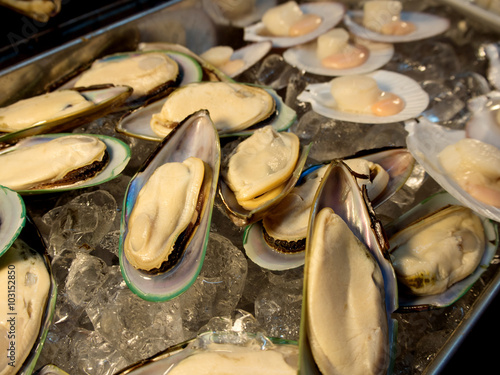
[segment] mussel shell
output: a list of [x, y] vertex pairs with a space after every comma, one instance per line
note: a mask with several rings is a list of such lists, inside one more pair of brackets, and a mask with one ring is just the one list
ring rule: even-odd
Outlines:
[[[202, 267], [206, 249], [214, 199], [219, 175], [221, 150], [217, 132], [206, 110], [201, 110], [188, 117], [165, 138], [152, 153], [130, 182], [127, 189], [124, 201], [120, 232], [119, 259], [122, 274], [129, 288], [136, 294], [145, 300], [154, 301], [163, 301], [171, 299], [184, 292], [194, 282]], [[123, 249], [124, 240], [128, 232], [127, 224], [138, 194], [140, 190], [157, 167], [168, 162], [181, 162], [191, 156], [198, 157], [211, 167], [212, 175], [211, 186], [205, 200], [198, 226], [187, 244], [183, 254], [176, 266], [166, 272], [155, 275], [147, 274], [132, 267], [125, 256]]]
[[185, 55], [190, 57], [199, 63], [202, 69], [203, 73], [202, 81], [219, 81], [234, 82], [234, 80], [211, 64], [206, 61], [183, 45], [176, 44], [172, 43], [162, 42], [158, 42], [156, 43], [139, 43], [138, 49], [141, 51], [167, 50], [169, 51], [181, 53]]
[[445, 172], [440, 163], [437, 155], [446, 147], [457, 142], [465, 137], [465, 130], [455, 130], [432, 123], [423, 117], [419, 117], [418, 119], [405, 122], [405, 130], [409, 133], [406, 139], [408, 149], [412, 154], [416, 160], [433, 179], [444, 189], [464, 205], [470, 208], [475, 212], [490, 219], [500, 222], [500, 208], [495, 207], [482, 202], [474, 198], [467, 192], [450, 176]]
[[[90, 179], [70, 185], [57, 186], [52, 188], [24, 190], [18, 190], [17, 192], [22, 195], [30, 195], [60, 192], [90, 187], [98, 185], [116, 178], [125, 168], [130, 160], [131, 154], [130, 147], [119, 139], [110, 136], [82, 134], [83, 135], [97, 137], [106, 144], [106, 149], [109, 154], [109, 161], [105, 168], [99, 173]], [[76, 135], [73, 133], [60, 133], [56, 134], [39, 135], [23, 139], [13, 146], [0, 151], [0, 154], [22, 147], [28, 147], [32, 145], [49, 141], [55, 138], [70, 135]]]
[[24, 361], [17, 374], [20, 375], [28, 375], [32, 373], [36, 365], [37, 360], [42, 350], [46, 338], [53, 321], [55, 311], [57, 292], [57, 285], [53, 275], [50, 261], [45, 243], [38, 229], [30, 217], [28, 215], [23, 229], [18, 238], [43, 257], [50, 279], [51, 284], [44, 311], [38, 335], [34, 345], [25, 361]]
[[[389, 181], [385, 190], [377, 197], [371, 201], [373, 208], [376, 208], [385, 202], [403, 186], [412, 172], [414, 164], [414, 159], [407, 149], [403, 148], [385, 148], [360, 152], [345, 159], [358, 158], [363, 158], [378, 164], [382, 166], [389, 174]], [[294, 253], [282, 253], [278, 252], [269, 246], [264, 239], [262, 231], [263, 227], [261, 222], [256, 222], [246, 227], [244, 232], [243, 245], [247, 255], [252, 261], [264, 268], [272, 270], [284, 270], [299, 267], [303, 265], [305, 260], [305, 251]], [[300, 185], [304, 176], [327, 164], [320, 164], [311, 166], [304, 170], [299, 180], [296, 185]]]
[[[255, 350], [274, 350], [285, 351], [292, 355], [298, 351], [297, 341], [268, 337], [257, 337], [254, 334], [239, 332], [236, 341], [242, 344], [235, 343], [235, 336], [224, 332], [208, 332], [197, 335], [197, 337], [172, 346], [148, 359], [142, 360], [123, 369], [114, 375], [136, 375], [156, 373], [167, 374], [181, 361], [191, 355], [204, 352], [207, 345], [222, 344], [230, 344], [238, 346], [247, 346], [252, 342], [260, 343], [261, 349], [255, 348]], [[268, 341], [268, 345], [263, 345], [261, 341]], [[227, 346], [224, 346], [222, 350], [227, 351]]]
[[[146, 140], [155, 141], [161, 141], [163, 138], [154, 132], [150, 125], [150, 121], [153, 114], [161, 112], [163, 105], [168, 99], [167, 97], [147, 105], [132, 112], [126, 114], [121, 118], [116, 127], [117, 131], [124, 134]], [[296, 112], [290, 107], [286, 105], [276, 91], [267, 87], [261, 87], [265, 90], [273, 97], [276, 107], [274, 115], [258, 123], [253, 125], [246, 129], [232, 132], [220, 133], [218, 137], [222, 138], [229, 137], [248, 136], [252, 135], [256, 129], [260, 128], [267, 125], [271, 125], [277, 131], [285, 131], [290, 127], [297, 117]]]
[[[454, 284], [446, 291], [440, 294], [428, 296], [417, 296], [399, 292], [399, 309], [403, 311], [419, 311], [445, 307], [454, 303], [466, 293], [488, 268], [496, 253], [500, 241], [497, 224], [483, 216], [479, 215], [485, 232], [486, 248], [480, 263], [474, 272], [464, 279]], [[384, 227], [388, 236], [391, 237], [398, 232], [408, 226], [416, 220], [422, 219], [431, 214], [448, 205], [464, 205], [447, 192], [439, 192], [428, 198], [407, 212]]]
[[[185, 81], [201, 80], [201, 67], [196, 60], [180, 52], [160, 50], [160, 51], [152, 50], [154, 51], [136, 51], [112, 54], [104, 57], [99, 61], [117, 60], [126, 59], [137, 55], [158, 52], [163, 53], [175, 61], [179, 68], [179, 73], [175, 80], [164, 83], [148, 92], [145, 96], [136, 98], [134, 97], [134, 93], [132, 92], [131, 97], [120, 107], [115, 110], [122, 110], [126, 105], [126, 108], [138, 108], [146, 103], [154, 101], [166, 96], [173, 87], [176, 87]], [[80, 74], [61, 86], [60, 88], [72, 88], [80, 77]]]
[[[398, 308], [397, 293], [397, 284], [394, 271], [388, 255], [388, 243], [386, 234], [381, 224], [376, 217], [366, 194], [366, 188], [360, 189], [354, 176], [346, 165], [341, 160], [333, 160], [329, 166], [318, 189], [310, 218], [308, 238], [311, 238], [316, 215], [324, 208], [331, 207], [335, 213], [341, 217], [354, 234], [367, 248], [380, 267], [384, 279], [385, 301], [389, 331], [389, 337], [388, 350], [392, 353], [395, 345], [396, 333], [396, 322], [391, 319], [391, 313]], [[319, 374], [313, 358], [306, 326], [307, 318], [307, 272], [305, 272], [304, 293], [300, 332], [300, 373]], [[309, 247], [310, 239], [306, 243], [306, 256], [312, 256]], [[391, 355], [391, 363], [395, 357]], [[306, 270], [308, 262], [306, 258]]]
[[26, 209], [24, 201], [20, 195], [14, 191], [6, 187], [0, 185], [0, 256], [8, 250], [21, 232], [25, 224], [26, 218]]
[[105, 114], [122, 105], [132, 93], [132, 88], [125, 86], [102, 85], [98, 86], [94, 86], [71, 89], [77, 91], [90, 101], [96, 105], [67, 115], [54, 118], [39, 122], [30, 127], [10, 133], [5, 133], [0, 136], [0, 143], [13, 143], [22, 138], [41, 134], [52, 133], [60, 133], [87, 123], [104, 116]]
[[274, 198], [266, 202], [262, 205], [252, 210], [247, 210], [240, 206], [233, 192], [224, 181], [223, 179], [219, 179], [219, 195], [227, 211], [229, 216], [235, 225], [242, 227], [258, 221], [264, 216], [266, 212], [280, 202], [293, 188], [299, 179], [305, 165], [312, 144], [302, 147], [294, 170], [291, 176], [286, 182], [285, 186], [281, 193]]

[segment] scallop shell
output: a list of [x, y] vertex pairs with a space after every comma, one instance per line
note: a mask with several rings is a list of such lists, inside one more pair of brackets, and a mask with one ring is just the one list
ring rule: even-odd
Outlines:
[[464, 205], [470, 208], [475, 212], [481, 215], [496, 221], [500, 221], [500, 209], [484, 203], [474, 198], [464, 190], [449, 176], [445, 172], [441, 166], [437, 155], [447, 146], [456, 143], [461, 139], [465, 138], [465, 130], [453, 130], [433, 123], [422, 117], [418, 119], [405, 122], [405, 130], [409, 133], [406, 139], [408, 148], [416, 160], [437, 183], [450, 194]]
[[92, 121], [103, 116], [117, 107], [120, 107], [132, 93], [132, 89], [127, 86], [102, 85], [84, 88], [77, 88], [73, 89], [83, 95], [89, 101], [96, 105], [73, 113], [39, 122], [27, 128], [10, 133], [0, 134], [0, 143], [12, 143], [17, 141], [22, 138], [40, 134], [62, 132]]
[[[447, 291], [437, 295], [427, 296], [417, 296], [400, 293], [399, 298], [399, 306], [400, 310], [407, 310], [418, 311], [449, 306], [455, 302], [465, 294], [481, 276], [487, 269], [495, 255], [500, 241], [497, 224], [483, 216], [480, 216], [485, 232], [486, 242], [486, 248], [480, 263], [475, 271], [467, 277], [451, 286]], [[446, 192], [440, 192], [430, 197], [401, 216], [384, 227], [389, 238], [400, 230], [404, 228], [417, 219], [424, 217], [448, 205], [459, 205], [463, 206], [463, 204]]]
[[16, 240], [25, 224], [26, 218], [26, 208], [22, 197], [14, 191], [6, 187], [0, 185], [0, 256], [7, 251], [15, 240]]
[[277, 0], [255, 0], [254, 10], [241, 16], [234, 17], [230, 17], [224, 14], [218, 3], [225, 1], [231, 3], [226, 0], [204, 0], [202, 1], [204, 9], [216, 24], [227, 25], [231, 25], [239, 28], [243, 28], [259, 20], [268, 9], [276, 5]]
[[353, 11], [347, 11], [344, 17], [344, 22], [350, 32], [363, 38], [380, 42], [393, 43], [399, 43], [420, 40], [435, 36], [445, 32], [450, 27], [450, 21], [445, 18], [430, 14], [417, 12], [401, 12], [401, 20], [413, 23], [416, 27], [415, 31], [406, 35], [386, 35], [371, 30], [364, 27], [359, 20], [361, 20], [363, 15], [363, 11]]
[[[389, 174], [390, 178], [387, 186], [383, 193], [371, 202], [375, 209], [386, 201], [403, 186], [413, 170], [414, 160], [409, 151], [403, 148], [392, 148], [381, 150], [370, 150], [354, 155], [348, 158], [363, 158], [378, 164], [382, 166]], [[305, 252], [283, 253], [276, 251], [267, 244], [263, 237], [263, 226], [261, 220], [246, 227], [243, 239], [243, 246], [248, 257], [255, 263], [266, 269], [275, 270], [283, 270], [296, 268], [302, 266], [305, 261]], [[326, 165], [322, 164], [307, 168], [302, 174], [297, 184], [300, 184], [302, 177], [319, 167]]]
[[[135, 111], [125, 114], [116, 125], [116, 130], [121, 133], [142, 139], [154, 141], [161, 141], [162, 137], [156, 134], [151, 128], [150, 121], [153, 114], [161, 112], [163, 105], [168, 99], [168, 97], [138, 109]], [[274, 99], [276, 106], [275, 115], [247, 129], [218, 135], [222, 138], [226, 137], [249, 136], [257, 129], [270, 124], [276, 131], [283, 131], [289, 128], [295, 120], [297, 116], [295, 111], [284, 103], [281, 97], [272, 89], [267, 87], [259, 86], [266, 90]]]
[[296, 37], [283, 37], [264, 35], [265, 27], [262, 21], [255, 24], [245, 27], [243, 37], [245, 41], [252, 41], [257, 42], [268, 41], [272, 42], [273, 47], [284, 48], [308, 42], [316, 38], [336, 25], [341, 21], [345, 13], [345, 9], [344, 5], [335, 2], [331, 3], [325, 2], [315, 2], [298, 5], [304, 14], [316, 14], [324, 17], [321, 23], [317, 29], [305, 35]]
[[[74, 184], [43, 189], [22, 190], [16, 191], [22, 195], [31, 195], [48, 193], [61, 192], [89, 187], [98, 185], [113, 179], [119, 175], [124, 170], [130, 159], [131, 153], [129, 146], [118, 139], [113, 137], [102, 135], [90, 135], [98, 138], [105, 143], [110, 158], [108, 163], [102, 171], [94, 177], [82, 182], [78, 182]], [[15, 145], [0, 151], [0, 154], [19, 148], [28, 147], [32, 145], [49, 141], [55, 138], [74, 134], [62, 133], [57, 134], [39, 135], [23, 139]], [[90, 134], [81, 134], [87, 136]]]
[[[145, 300], [154, 301], [163, 301], [171, 299], [184, 292], [194, 282], [202, 267], [208, 239], [213, 204], [215, 196], [220, 166], [220, 145], [217, 132], [206, 110], [201, 110], [187, 118], [164, 139], [146, 161], [130, 182], [125, 196], [120, 231], [119, 257], [122, 274], [129, 288], [136, 294]], [[167, 162], [182, 161], [191, 156], [198, 157], [211, 167], [212, 175], [212, 181], [200, 219], [199, 225], [187, 245], [181, 258], [176, 266], [166, 272], [155, 275], [147, 274], [131, 266], [124, 254], [123, 243], [127, 233], [127, 223], [133, 208], [137, 196], [140, 190], [157, 167]]]
[[366, 62], [359, 66], [347, 69], [333, 69], [324, 67], [316, 56], [317, 42], [313, 42], [288, 49], [283, 53], [283, 57], [287, 63], [307, 72], [319, 75], [328, 76], [339, 76], [357, 74], [363, 74], [371, 72], [380, 68], [390, 61], [394, 53], [394, 47], [390, 44], [383, 45], [381, 48], [377, 48], [368, 46], [369, 52], [369, 56]]
[[390, 92], [395, 94], [402, 98], [405, 102], [405, 108], [400, 112], [391, 116], [377, 116], [368, 114], [352, 113], [341, 111], [335, 108], [335, 102], [330, 92], [330, 82], [311, 84], [307, 85], [304, 91], [299, 94], [298, 100], [311, 103], [313, 111], [326, 117], [339, 120], [360, 123], [375, 124], [390, 123], [402, 121], [419, 116], [421, 112], [427, 108], [429, 101], [429, 96], [420, 86], [416, 81], [404, 75], [397, 73], [383, 70], [379, 70], [365, 75], [376, 80], [377, 84], [382, 91]]

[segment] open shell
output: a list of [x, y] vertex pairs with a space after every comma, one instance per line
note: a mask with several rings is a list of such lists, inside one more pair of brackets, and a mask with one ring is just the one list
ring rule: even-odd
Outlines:
[[86, 99], [94, 104], [93, 106], [62, 116], [38, 122], [30, 127], [10, 133], [5, 133], [0, 135], [0, 143], [12, 143], [18, 141], [19, 139], [35, 135], [49, 133], [57, 133], [72, 129], [101, 117], [115, 108], [120, 107], [132, 93], [132, 89], [127, 86], [102, 85], [98, 86], [72, 89], [83, 95]]
[[357, 11], [347, 11], [344, 17], [344, 22], [351, 32], [363, 38], [376, 41], [390, 43], [399, 43], [420, 40], [435, 36], [445, 32], [449, 27], [450, 23], [448, 19], [431, 14], [415, 12], [401, 12], [401, 20], [415, 24], [416, 30], [410, 34], [404, 35], [386, 35], [371, 30], [364, 27], [359, 20], [361, 20], [363, 15], [363, 10]]
[[[408, 294], [400, 293], [399, 298], [399, 308], [402, 310], [423, 310], [446, 307], [454, 303], [466, 293], [487, 269], [494, 257], [498, 247], [499, 241], [498, 225], [484, 216], [480, 216], [481, 221], [484, 228], [486, 240], [486, 248], [479, 265], [474, 272], [462, 280], [454, 284], [444, 292], [436, 295], [428, 296], [417, 296]], [[464, 205], [446, 192], [440, 192], [432, 196], [410, 210], [384, 227], [389, 238], [390, 237], [413, 222], [429, 215], [448, 205]]]
[[[220, 145], [218, 136], [214, 126], [208, 115], [207, 111], [201, 110], [188, 117], [164, 139], [146, 161], [130, 182], [125, 196], [120, 232], [120, 238], [119, 257], [122, 275], [130, 289], [141, 298], [152, 301], [162, 301], [170, 299], [184, 292], [194, 282], [202, 267], [208, 239], [208, 235], [220, 166]], [[168, 271], [154, 275], [147, 274], [131, 266], [124, 254], [123, 243], [128, 231], [127, 224], [137, 196], [140, 190], [157, 167], [167, 162], [182, 161], [191, 156], [198, 157], [210, 166], [212, 172], [211, 185], [205, 200], [198, 226], [186, 246], [183, 254], [178, 263]]]
[[[179, 70], [178, 76], [172, 81], [162, 83], [162, 84], [149, 92], [146, 95], [137, 97], [133, 92], [125, 104], [128, 108], [132, 108], [140, 106], [147, 102], [153, 101], [166, 96], [172, 87], [176, 87], [183, 82], [192, 82], [197, 80], [201, 80], [202, 74], [201, 67], [197, 61], [188, 55], [174, 51], [139, 51], [120, 53], [106, 56], [99, 60], [103, 62], [121, 60], [147, 53], [163, 53], [177, 63]], [[59, 88], [69, 88], [74, 87], [81, 75], [80, 74], [64, 84]]]
[[237, 201], [233, 192], [222, 178], [219, 183], [219, 196], [220, 196], [229, 216], [235, 225], [242, 227], [250, 224], [259, 220], [264, 216], [266, 212], [280, 202], [293, 188], [299, 179], [311, 148], [313, 144], [310, 144], [301, 148], [299, 156], [292, 174], [284, 184], [285, 185], [283, 189], [277, 196], [261, 205], [251, 210], [244, 209]]
[[[403, 148], [392, 148], [394, 149], [370, 150], [357, 154], [348, 158], [363, 158], [378, 164], [382, 166], [389, 174], [389, 181], [385, 190], [376, 198], [371, 203], [374, 208], [379, 206], [386, 201], [403, 186], [413, 170], [414, 160], [409, 151]], [[259, 221], [246, 227], [244, 232], [243, 245], [247, 256], [254, 262], [264, 268], [272, 270], [283, 270], [290, 269], [302, 266], [305, 261], [305, 251], [286, 253], [279, 252], [270, 247], [264, 239], [262, 222]], [[311, 166], [304, 171], [297, 185], [301, 184], [304, 176], [310, 173], [318, 168], [327, 165], [325, 164]]]
[[[67, 185], [63, 185], [50, 188], [38, 189], [18, 190], [17, 192], [22, 195], [29, 195], [49, 193], [60, 192], [84, 188], [98, 185], [115, 178], [122, 172], [130, 160], [131, 152], [128, 145], [116, 138], [103, 135], [90, 135], [98, 138], [105, 143], [107, 152], [109, 153], [109, 161], [105, 168], [96, 175], [88, 180], [82, 181]], [[3, 149], [0, 153], [1, 154], [20, 148], [27, 147], [40, 143], [46, 142], [59, 137], [70, 135], [77, 135], [70, 133], [59, 133], [57, 134], [39, 135], [23, 139], [13, 146]], [[89, 136], [87, 133], [81, 135]]]
[[[43, 312], [41, 318], [40, 327], [37, 333], [36, 340], [24, 362], [19, 366], [17, 374], [24, 375], [28, 375], [32, 373], [36, 365], [37, 360], [42, 350], [46, 338], [53, 321], [55, 310], [57, 291], [57, 286], [54, 278], [52, 272], [50, 260], [47, 251], [45, 243], [31, 218], [27, 217], [25, 225], [16, 241], [20, 241], [19, 246], [29, 248], [31, 252], [36, 253], [39, 258], [40, 256], [47, 270], [50, 283], [48, 294], [44, 303]], [[22, 304], [21, 296], [17, 296], [16, 304]], [[20, 343], [16, 343], [16, 349], [21, 351]], [[18, 250], [11, 248], [12, 252]]]
[[311, 103], [313, 111], [328, 118], [358, 123], [375, 124], [390, 123], [402, 121], [418, 116], [427, 108], [429, 101], [429, 96], [420, 86], [417, 82], [410, 78], [398, 73], [383, 70], [379, 70], [365, 75], [374, 78], [379, 88], [383, 91], [392, 93], [397, 95], [404, 100], [405, 106], [403, 110], [395, 115], [387, 116], [379, 116], [368, 114], [354, 113], [342, 111], [336, 108], [336, 104], [330, 91], [330, 82], [311, 84], [307, 85], [305, 89], [297, 98], [298, 100]]
[[310, 41], [337, 25], [343, 18], [345, 11], [344, 5], [339, 3], [317, 2], [298, 5], [304, 14], [315, 14], [323, 17], [322, 22], [316, 30], [304, 35], [296, 37], [290, 37], [270, 36], [265, 34], [266, 29], [262, 21], [244, 28], [244, 40], [257, 42], [266, 41], [272, 41], [273, 47], [284, 48], [305, 43]]
[[446, 173], [439, 162], [438, 155], [443, 149], [449, 145], [454, 144], [465, 137], [465, 130], [455, 130], [433, 123], [422, 117], [405, 122], [405, 130], [409, 133], [406, 139], [409, 150], [416, 160], [435, 181], [449, 193], [463, 204], [479, 214], [496, 221], [500, 221], [500, 208], [495, 207], [480, 201], [474, 198], [461, 187], [458, 184], [455, 180]]
[[[118, 132], [142, 139], [154, 141], [160, 141], [163, 139], [151, 129], [150, 121], [153, 114], [161, 112], [163, 105], [168, 99], [167, 97], [138, 109], [123, 116], [117, 124], [116, 129]], [[270, 124], [276, 131], [283, 131], [288, 129], [295, 120], [297, 116], [295, 111], [284, 103], [280, 96], [271, 88], [259, 86], [268, 92], [273, 98], [276, 106], [275, 110], [275, 114], [268, 119], [253, 125], [246, 129], [231, 132], [219, 133], [220, 138], [226, 137], [249, 136], [257, 129]]]
[[[309, 269], [312, 257], [320, 256], [311, 247], [313, 232], [318, 214], [323, 208], [331, 208], [347, 225], [352, 232], [366, 247], [381, 270], [385, 300], [384, 308], [386, 312], [387, 326], [387, 341], [381, 350], [386, 353], [389, 360], [394, 360], [391, 355], [395, 340], [395, 324], [391, 317], [391, 313], [397, 309], [397, 285], [393, 269], [387, 254], [388, 245], [384, 231], [380, 223], [377, 219], [366, 196], [366, 189], [360, 189], [355, 178], [345, 164], [340, 161], [333, 161], [330, 165], [317, 192], [313, 209], [311, 214], [306, 245], [306, 257], [303, 304], [300, 334], [300, 373], [319, 374], [313, 356], [308, 321], [317, 317], [316, 311], [322, 309], [322, 303], [314, 306], [309, 305], [309, 294], [313, 291], [309, 290]], [[328, 260], [315, 258], [316, 263]]]
[[26, 218], [26, 210], [24, 202], [21, 196], [12, 190], [0, 185], [0, 256], [8, 250], [19, 235], [25, 224]]

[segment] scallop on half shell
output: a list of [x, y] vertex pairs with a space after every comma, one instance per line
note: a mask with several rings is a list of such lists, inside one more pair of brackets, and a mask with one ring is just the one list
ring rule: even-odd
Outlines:
[[379, 42], [394, 43], [400, 43], [426, 39], [443, 33], [450, 27], [450, 21], [445, 18], [431, 14], [416, 12], [401, 12], [400, 17], [402, 21], [409, 22], [415, 25], [416, 29], [411, 33], [404, 35], [390, 35], [384, 34], [368, 29], [362, 25], [363, 10], [352, 10], [345, 13], [344, 22], [350, 32], [363, 38]]
[[345, 8], [343, 4], [334, 2], [312, 2], [299, 5], [300, 9], [304, 15], [314, 14], [321, 17], [321, 22], [316, 29], [306, 34], [299, 36], [274, 36], [269, 33], [262, 21], [244, 28], [244, 40], [253, 42], [270, 41], [272, 42], [273, 47], [284, 48], [306, 43], [314, 39], [339, 23], [342, 19], [345, 12]]
[[[424, 169], [441, 187], [467, 207], [471, 208], [476, 213], [496, 221], [500, 221], [500, 208], [476, 199], [459, 184], [444, 168], [440, 161], [439, 156], [442, 151], [447, 147], [453, 145], [466, 138], [465, 130], [455, 130], [433, 123], [423, 117], [413, 120], [405, 121], [405, 129], [408, 133], [407, 142], [408, 149], [412, 154], [416, 160]], [[498, 163], [495, 164], [491, 167], [497, 167]]]
[[[124, 202], [120, 233], [119, 257], [122, 275], [130, 289], [141, 298], [151, 301], [163, 301], [171, 299], [187, 290], [195, 280], [201, 270], [208, 240], [213, 203], [215, 197], [220, 165], [220, 146], [218, 134], [206, 110], [201, 110], [188, 117], [160, 143], [129, 183]], [[153, 197], [139, 193], [143, 190], [147, 192], [148, 183], [162, 167], [178, 166], [187, 160], [195, 158], [204, 168], [203, 181], [196, 199], [183, 196], [182, 188], [173, 183], [158, 185]], [[161, 246], [162, 239], [158, 240], [160, 247], [154, 246], [159, 234], [163, 235], [163, 230], [154, 224], [163, 222], [160, 215], [156, 218], [151, 216], [167, 214], [169, 209], [173, 209], [176, 224], [175, 229], [164, 234], [171, 234], [164, 243], [171, 244], [174, 237], [174, 247]], [[136, 229], [131, 229], [131, 220], [136, 207], [145, 207], [137, 203], [144, 195], [146, 206], [151, 208], [142, 213], [143, 217], [135, 224], [140, 226]], [[181, 215], [193, 215], [187, 230], [182, 231], [181, 225], [184, 221]], [[131, 252], [135, 256], [129, 259], [125, 248], [133, 232]], [[170, 202], [169, 206], [160, 207], [154, 202], [161, 201]], [[184, 180], [192, 181], [189, 175], [182, 173]], [[172, 204], [172, 196], [176, 202], [182, 200], [182, 205]], [[194, 215], [190, 210], [191, 204], [196, 205]], [[166, 175], [167, 182], [171, 175]], [[195, 172], [199, 170], [196, 166]]]
[[366, 196], [366, 188], [360, 189], [355, 177], [343, 161], [333, 161], [329, 166], [318, 190], [311, 215], [306, 243], [306, 259], [304, 277], [303, 305], [300, 330], [299, 359], [300, 372], [310, 374], [330, 373], [334, 367], [345, 373], [363, 373], [386, 374], [394, 359], [393, 350], [395, 343], [395, 322], [390, 316], [397, 308], [397, 285], [393, 269], [387, 253], [388, 244], [383, 227], [377, 219]]

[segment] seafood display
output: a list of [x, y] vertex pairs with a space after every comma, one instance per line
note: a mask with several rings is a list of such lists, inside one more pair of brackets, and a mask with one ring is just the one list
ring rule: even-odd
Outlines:
[[[39, 134], [26, 132], [7, 140], [0, 150], [0, 263], [9, 265], [16, 250], [41, 254], [46, 289], [30, 307], [39, 325], [24, 329], [19, 319], [15, 334], [31, 340], [16, 342], [16, 361], [24, 363], [20, 374], [42, 373], [93, 374], [197, 373], [244, 372], [327, 374], [333, 373], [424, 374], [447, 360], [469, 315], [482, 313], [484, 298], [497, 286], [499, 233], [498, 160], [495, 132], [500, 122], [497, 91], [486, 92], [494, 84], [486, 76], [488, 62], [482, 42], [492, 39], [437, 2], [366, 2], [366, 6], [345, 2], [261, 2], [200, 0], [161, 4], [155, 11], [111, 27], [109, 40], [91, 55], [82, 47], [82, 63], [74, 64], [56, 50], [40, 59], [62, 71], [46, 83], [44, 74], [19, 96], [29, 98], [63, 81], [61, 88], [42, 97], [64, 93], [62, 111], [85, 105], [80, 111], [49, 119], [45, 111], [31, 112], [42, 117], [28, 121]], [[126, 28], [134, 37], [122, 53], [112, 34]], [[21, 76], [15, 68], [0, 77], [3, 83]], [[482, 151], [458, 149], [464, 144], [479, 144]], [[376, 21], [381, 13], [390, 15], [390, 25]], [[486, 131], [475, 126], [489, 122], [494, 126]], [[71, 133], [54, 133], [64, 125]], [[66, 102], [68, 92], [79, 102]], [[42, 238], [32, 233], [35, 222]], [[456, 174], [466, 174], [467, 186]], [[0, 363], [0, 374], [10, 364]], [[356, 26], [367, 30], [357, 34]]]

